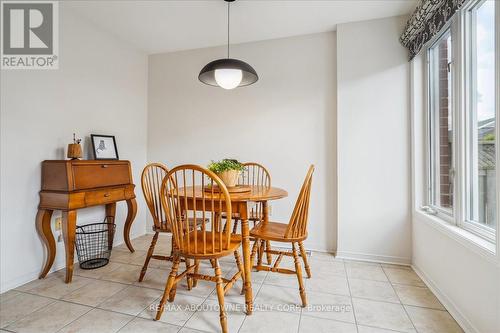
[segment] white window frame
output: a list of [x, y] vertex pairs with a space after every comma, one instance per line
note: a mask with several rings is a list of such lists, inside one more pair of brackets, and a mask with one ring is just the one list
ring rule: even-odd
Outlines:
[[[467, 114], [471, 104], [470, 87], [470, 66], [465, 62], [470, 61], [470, 38], [467, 27], [470, 9], [481, 4], [484, 0], [475, 0], [460, 9], [456, 16], [444, 26], [441, 33], [435, 36], [427, 44], [425, 50], [425, 60], [426, 65], [424, 74], [426, 97], [425, 103], [426, 111], [426, 133], [425, 137], [426, 169], [426, 189], [424, 197], [424, 204], [422, 208], [426, 213], [434, 215], [446, 222], [461, 228], [491, 243], [497, 243], [497, 247], [500, 248], [499, 240], [500, 220], [500, 162], [500, 94], [495, 95], [496, 103], [495, 117], [496, 125], [496, 158], [497, 172], [496, 183], [497, 223], [496, 230], [488, 230], [489, 228], [477, 222], [471, 221], [468, 217], [468, 206], [470, 202], [470, 194], [471, 176], [467, 161], [469, 152], [470, 134], [469, 128], [470, 118]], [[432, 205], [431, 168], [431, 143], [430, 136], [432, 132], [430, 115], [432, 111], [431, 107], [430, 62], [429, 51], [436, 43], [449, 30], [451, 34], [452, 44], [452, 62], [451, 66], [452, 78], [452, 102], [453, 132], [452, 167], [454, 171], [453, 188], [453, 200], [452, 215], [448, 210]], [[495, 66], [496, 74], [496, 92], [500, 91], [500, 2], [495, 2], [495, 22], [496, 54]]]
[[[433, 99], [430, 94], [435, 92], [431, 83], [431, 50], [449, 31], [451, 36], [452, 44], [452, 61], [450, 69], [452, 76], [452, 90], [451, 95], [453, 99], [455, 95], [454, 78], [454, 56], [455, 52], [454, 41], [454, 33], [452, 27], [452, 22], [448, 22], [442, 29], [442, 32], [431, 39], [426, 50], [426, 68], [425, 79], [426, 99], [425, 103], [427, 111], [426, 114], [426, 154], [427, 158], [426, 169], [426, 194], [425, 198], [426, 206], [423, 208], [429, 213], [437, 216], [449, 223], [455, 224], [456, 201], [456, 184], [453, 185], [453, 199], [452, 208], [449, 210], [433, 204], [432, 200], [433, 194], [432, 176], [433, 174], [431, 163], [434, 153], [431, 145], [435, 145], [431, 139], [434, 129], [432, 123], [435, 119], [431, 120], [431, 116], [434, 118], [439, 118], [433, 112]], [[451, 164], [453, 172], [453, 181], [456, 181], [456, 153], [457, 151], [455, 142], [457, 138], [456, 133], [456, 117], [453, 108], [448, 111], [452, 112], [453, 125], [452, 123], [453, 132], [452, 159]], [[455, 103], [455, 100], [452, 100], [452, 107]]]

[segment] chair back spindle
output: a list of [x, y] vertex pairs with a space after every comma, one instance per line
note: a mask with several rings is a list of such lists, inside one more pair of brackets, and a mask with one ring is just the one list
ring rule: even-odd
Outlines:
[[155, 230], [164, 231], [169, 231], [170, 227], [167, 222], [165, 213], [161, 204], [161, 200], [160, 198], [162, 181], [168, 172], [168, 170], [166, 166], [160, 163], [149, 163], [143, 170], [141, 178], [141, 183], [142, 189], [145, 199], [153, 220]]
[[307, 233], [307, 229], [308, 215], [311, 187], [312, 181], [312, 177], [314, 170], [314, 165], [311, 165], [308, 171], [301, 189], [292, 214], [284, 236], [286, 238], [298, 238], [305, 237]]
[[[224, 212], [231, 217], [231, 204], [229, 192], [224, 184], [216, 174], [202, 167], [195, 165], [181, 165], [169, 171], [163, 179], [161, 190], [161, 203], [168, 222], [172, 228], [172, 234], [180, 252], [187, 255], [214, 255], [228, 249], [231, 241], [230, 228], [221, 228], [220, 213]], [[189, 230], [189, 220], [198, 218], [211, 221], [207, 224], [203, 223], [198, 230]]]

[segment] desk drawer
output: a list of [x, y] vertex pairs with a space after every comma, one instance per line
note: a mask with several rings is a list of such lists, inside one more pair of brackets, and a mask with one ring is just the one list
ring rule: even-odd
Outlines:
[[90, 206], [99, 205], [110, 203], [122, 200], [125, 200], [125, 193], [124, 188], [115, 188], [117, 189], [99, 190], [85, 193], [85, 202], [86, 206]]
[[98, 187], [114, 186], [118, 185], [131, 184], [132, 180], [130, 179], [129, 164], [127, 163], [110, 163], [102, 162], [104, 163], [74, 164], [72, 167], [74, 186], [74, 190], [92, 189]]

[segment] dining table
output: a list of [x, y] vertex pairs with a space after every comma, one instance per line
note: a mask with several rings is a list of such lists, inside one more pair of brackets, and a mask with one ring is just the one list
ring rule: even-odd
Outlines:
[[[251, 279], [252, 264], [250, 260], [251, 252], [250, 244], [249, 215], [249, 209], [256, 203], [262, 203], [262, 223], [267, 223], [269, 220], [269, 201], [281, 199], [288, 196], [287, 191], [281, 188], [264, 186], [248, 185], [244, 191], [229, 191], [232, 213], [237, 215], [241, 222], [241, 230], [244, 273], [244, 289], [246, 309], [247, 315], [251, 315], [253, 311], [253, 295]], [[210, 200], [210, 192], [208, 192], [201, 186], [196, 186], [179, 189], [179, 198], [186, 198], [188, 206], [183, 209], [192, 210], [196, 210], [196, 207], [202, 207], [202, 200]], [[218, 213], [224, 213], [225, 207], [214, 205], [214, 210]]]

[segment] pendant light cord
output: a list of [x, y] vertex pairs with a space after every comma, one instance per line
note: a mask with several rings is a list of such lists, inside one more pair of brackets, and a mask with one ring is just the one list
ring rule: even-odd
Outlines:
[[230, 42], [230, 2], [228, 2], [227, 11], [228, 12], [227, 17], [228, 18], [227, 21], [227, 58], [229, 58], [230, 52], [229, 48]]

